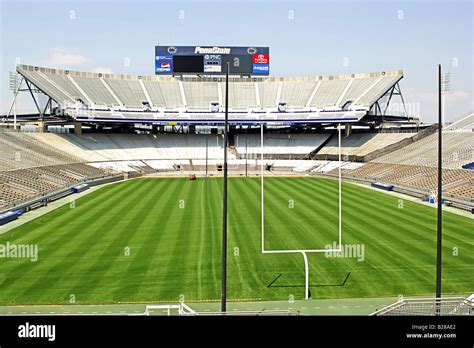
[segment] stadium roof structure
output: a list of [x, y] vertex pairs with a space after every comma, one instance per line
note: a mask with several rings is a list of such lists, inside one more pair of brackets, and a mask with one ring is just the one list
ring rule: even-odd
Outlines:
[[[34, 99], [33, 91], [40, 92], [48, 96], [49, 109], [55, 102], [64, 114], [79, 122], [149, 123], [166, 124], [173, 122], [181, 124], [222, 124], [224, 117], [225, 81], [224, 77], [182, 77], [125, 75], [74, 71], [23, 65], [18, 65], [16, 71], [22, 76], [27, 88], [23, 91], [29, 91]], [[234, 124], [279, 123], [285, 124], [308, 123], [344, 123], [359, 122], [365, 115], [384, 116], [393, 95], [400, 95], [403, 101], [398, 83], [403, 77], [403, 70], [327, 76], [247, 78], [231, 77], [229, 87], [229, 123]], [[41, 117], [47, 109], [42, 110], [35, 98], [34, 100]], [[387, 101], [384, 112], [379, 102], [383, 97]]]

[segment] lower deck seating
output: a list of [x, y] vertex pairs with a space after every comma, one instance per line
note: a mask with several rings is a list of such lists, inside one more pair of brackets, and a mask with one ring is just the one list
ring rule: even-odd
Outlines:
[[[375, 180], [413, 188], [429, 192], [437, 190], [437, 168], [424, 166], [378, 163], [370, 162], [361, 167], [345, 173], [346, 177], [356, 177]], [[462, 169], [443, 169], [443, 178], [444, 196], [449, 196], [463, 200], [473, 201], [474, 193], [474, 171]]]
[[112, 174], [112, 170], [100, 169], [82, 163], [73, 164], [37, 167], [0, 172], [0, 211], [6, 210], [7, 208], [12, 207], [23, 201], [44, 195], [49, 192], [62, 189], [89, 179], [103, 177]]

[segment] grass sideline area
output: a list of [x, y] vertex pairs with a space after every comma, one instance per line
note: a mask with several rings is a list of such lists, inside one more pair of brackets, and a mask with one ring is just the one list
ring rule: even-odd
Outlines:
[[[228, 312], [287, 310], [294, 314], [307, 315], [368, 315], [376, 310], [384, 307], [397, 301], [393, 296], [386, 298], [368, 298], [296, 300], [291, 302], [287, 301], [231, 302], [227, 303]], [[108, 304], [104, 305], [40, 305], [0, 306], [0, 315], [137, 315], [144, 314], [146, 308], [146, 304]], [[198, 313], [214, 313], [220, 311], [220, 304], [217, 300], [213, 302], [196, 302], [186, 304]], [[150, 315], [169, 315], [166, 309], [157, 310], [150, 313]], [[177, 315], [177, 310], [171, 310], [170, 315]]]
[[[79, 304], [139, 303], [214, 301], [220, 298], [220, 271], [222, 178], [190, 180], [183, 178], [144, 178], [109, 185], [77, 199], [73, 207], [67, 204], [1, 235], [0, 244], [31, 244], [39, 246], [38, 261], [32, 262], [26, 258], [2, 258], [0, 264], [0, 304], [69, 304], [72, 299]], [[348, 183], [343, 183], [343, 244], [364, 246], [363, 257], [338, 258], [320, 254], [309, 254], [310, 283], [313, 299], [331, 299], [432, 295], [434, 290], [436, 227], [436, 210], [420, 204]], [[301, 300], [304, 295], [304, 276], [303, 257], [298, 254], [261, 254], [260, 205], [260, 180], [256, 178], [229, 178], [228, 297], [230, 301], [244, 302]], [[337, 240], [338, 209], [337, 202], [337, 181], [320, 178], [273, 178], [265, 178], [265, 195], [266, 249], [323, 248]], [[443, 294], [454, 294], [472, 292], [474, 285], [471, 275], [473, 270], [473, 219], [445, 212], [443, 216]]]

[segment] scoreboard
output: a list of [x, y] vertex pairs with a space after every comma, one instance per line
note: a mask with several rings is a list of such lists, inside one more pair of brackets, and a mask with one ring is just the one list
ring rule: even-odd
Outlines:
[[269, 75], [269, 66], [270, 60], [269, 51], [269, 47], [246, 47], [224, 46], [155, 46], [155, 75], [162, 75], [189, 74], [222, 75], [226, 73], [227, 62], [230, 63], [229, 73], [235, 75], [260, 75], [264, 76]]

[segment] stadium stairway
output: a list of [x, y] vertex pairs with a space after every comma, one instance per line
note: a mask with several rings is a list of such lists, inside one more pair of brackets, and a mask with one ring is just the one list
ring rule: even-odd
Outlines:
[[302, 159], [315, 160], [317, 156], [316, 156], [319, 151], [323, 148], [336, 136], [337, 136], [337, 130], [334, 130], [329, 137], [325, 140], [316, 148], [306, 156]]

